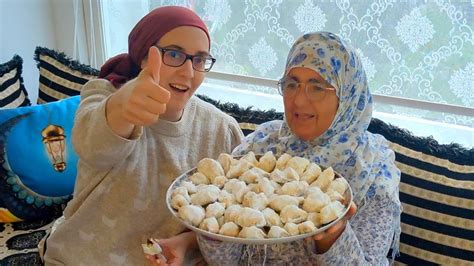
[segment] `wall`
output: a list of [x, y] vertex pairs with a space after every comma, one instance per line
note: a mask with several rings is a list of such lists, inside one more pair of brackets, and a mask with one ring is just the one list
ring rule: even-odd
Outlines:
[[85, 64], [89, 64], [88, 55], [86, 36], [86, 29], [84, 19], [84, 13], [83, 4], [84, 0], [48, 0], [51, 2], [50, 6], [52, 11], [56, 45], [55, 49], [64, 53], [68, 56]]
[[[12, 58], [15, 53], [23, 58], [23, 71], [22, 76], [30, 98], [32, 103], [36, 103], [39, 83], [39, 76], [34, 57], [34, 51], [37, 46], [41, 46], [62, 51], [67, 55], [74, 58], [78, 58], [85, 57], [85, 50], [74, 47], [75, 20], [74, 13], [74, 4], [80, 4], [82, 1], [68, 0], [0, 0], [0, 63], [4, 63]], [[83, 30], [80, 23], [78, 29]], [[82, 38], [85, 34], [78, 34]], [[88, 62], [83, 59], [82, 62]], [[79, 12], [83, 12], [81, 8]]]
[[23, 58], [23, 78], [31, 100], [32, 102], [36, 102], [38, 87], [38, 71], [35, 64], [34, 58], [34, 50], [36, 46], [56, 47], [55, 34], [53, 30], [53, 24], [50, 0], [0, 0], [0, 62], [3, 63], [11, 59], [15, 53]]

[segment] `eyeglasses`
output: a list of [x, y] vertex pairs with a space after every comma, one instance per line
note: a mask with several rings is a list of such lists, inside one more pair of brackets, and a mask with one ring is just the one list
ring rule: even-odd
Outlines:
[[205, 56], [206, 55], [190, 55], [178, 50], [174, 49], [163, 48], [158, 46], [155, 46], [160, 50], [162, 54], [162, 59], [164, 64], [169, 66], [176, 67], [182, 66], [189, 58], [191, 60], [193, 69], [200, 72], [208, 72], [212, 67], [216, 60], [216, 59], [209, 55]]
[[326, 86], [316, 81], [310, 81], [306, 83], [298, 82], [293, 79], [282, 78], [278, 83], [278, 91], [282, 96], [292, 98], [296, 96], [298, 88], [304, 85], [304, 89], [306, 94], [309, 100], [316, 102], [320, 102], [324, 100], [326, 96], [329, 91], [335, 91], [335, 88]]

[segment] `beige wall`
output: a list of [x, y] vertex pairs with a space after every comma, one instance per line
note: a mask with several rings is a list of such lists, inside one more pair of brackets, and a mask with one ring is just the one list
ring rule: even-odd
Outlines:
[[[23, 59], [23, 71], [22, 75], [32, 103], [36, 103], [39, 80], [39, 76], [34, 59], [34, 51], [36, 46], [42, 46], [64, 52], [67, 55], [84, 63], [88, 63], [87, 58], [87, 50], [84, 46], [84, 41], [85, 36], [83, 24], [83, 14], [78, 14], [77, 34], [80, 45], [74, 46], [75, 21], [74, 10], [74, 0], [0, 0], [0, 63], [4, 63], [12, 58], [14, 54], [20, 55]], [[82, 0], [76, 1], [82, 8]], [[81, 7], [79, 13], [83, 12]]]

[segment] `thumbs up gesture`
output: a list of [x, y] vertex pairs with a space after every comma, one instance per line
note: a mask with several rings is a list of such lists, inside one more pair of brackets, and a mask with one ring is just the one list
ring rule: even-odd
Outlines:
[[107, 104], [107, 121], [112, 130], [123, 137], [128, 138], [135, 126], [147, 126], [156, 123], [161, 115], [166, 111], [166, 105], [169, 101], [171, 93], [159, 85], [160, 77], [160, 70], [162, 63], [162, 58], [158, 49], [153, 46], [148, 51], [147, 63], [136, 78], [131, 80], [124, 85], [110, 98]]

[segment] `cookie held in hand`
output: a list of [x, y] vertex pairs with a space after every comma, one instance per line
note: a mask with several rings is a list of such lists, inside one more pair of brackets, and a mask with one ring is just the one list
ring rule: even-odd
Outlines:
[[156, 239], [149, 238], [146, 244], [142, 244], [143, 252], [147, 255], [153, 256], [157, 259], [159, 259], [164, 262], [168, 261], [167, 260], [162, 254], [162, 250]]

